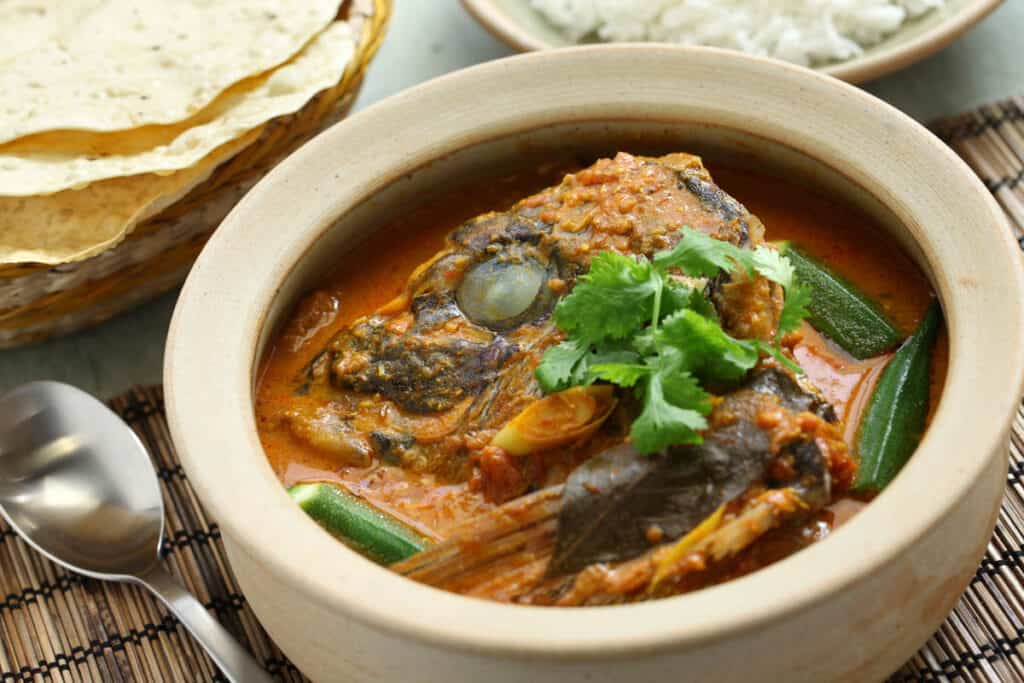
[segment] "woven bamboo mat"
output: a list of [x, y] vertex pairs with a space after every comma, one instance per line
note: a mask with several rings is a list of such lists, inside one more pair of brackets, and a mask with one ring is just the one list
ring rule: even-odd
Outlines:
[[[1024, 412], [1018, 411], [1011, 433], [1009, 475], [996, 529], [980, 567], [956, 608], [940, 629], [911, 660], [893, 676], [892, 681], [924, 681], [947, 680], [978, 681], [1024, 681]], [[972, 166], [1009, 216], [1019, 244], [1024, 248], [1024, 97], [1018, 97], [932, 124], [933, 130]]]
[[[156, 601], [135, 587], [83, 579], [44, 561], [0, 522], [0, 641], [0, 682], [163, 682], [224, 680], [183, 629]], [[1024, 409], [1015, 421], [1009, 446], [1011, 467], [997, 529], [977, 574], [948, 620], [918, 653], [892, 677], [891, 681], [1024, 681]], [[305, 680], [262, 631], [239, 589], [226, 558], [216, 522], [206, 516], [175, 457], [163, 413], [162, 391], [157, 387], [136, 389], [111, 401], [112, 407], [134, 428], [150, 450], [159, 472], [167, 514], [167, 539], [161, 552], [171, 570], [279, 680], [300, 682]], [[1024, 248], [1024, 98], [1018, 98], [935, 124], [934, 130], [971, 164], [1007, 211]]]
[[[0, 606], [0, 681], [158, 683], [225, 680], [188, 634], [149, 594], [134, 586], [88, 580], [68, 572], [37, 555], [5, 525], [0, 522], [0, 589], [5, 597]], [[305, 681], [269, 639], [249, 609], [229, 567], [216, 522], [208, 519], [176, 459], [163, 413], [163, 399], [160, 387], [136, 389], [111, 401], [112, 408], [131, 425], [149, 449], [160, 478], [166, 512], [166, 537], [161, 552], [170, 571], [281, 681]]]

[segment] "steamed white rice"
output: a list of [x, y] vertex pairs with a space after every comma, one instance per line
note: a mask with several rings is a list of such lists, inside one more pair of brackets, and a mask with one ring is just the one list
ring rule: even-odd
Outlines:
[[906, 21], [943, 5], [946, 0], [531, 0], [532, 6], [575, 42], [588, 37], [610, 42], [649, 41], [714, 46], [782, 59], [799, 64], [814, 65], [853, 58], [901, 27]]

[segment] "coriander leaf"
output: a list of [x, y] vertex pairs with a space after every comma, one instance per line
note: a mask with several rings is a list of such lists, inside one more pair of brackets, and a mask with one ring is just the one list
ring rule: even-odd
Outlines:
[[802, 374], [802, 369], [782, 353], [779, 341], [785, 335], [798, 329], [809, 313], [807, 308], [811, 298], [811, 291], [796, 281], [794, 268], [789, 260], [776, 250], [763, 245], [754, 252], [753, 260], [755, 268], [763, 276], [783, 286], [785, 298], [778, 325], [775, 344], [771, 346], [760, 344], [760, 349], [773, 357], [786, 367], [798, 374]]
[[[688, 357], [685, 350], [657, 341], [654, 349], [645, 359], [646, 363], [663, 377], [676, 373], [688, 373]], [[656, 336], [661, 340], [661, 334]]]
[[703, 441], [698, 431], [707, 427], [707, 422], [701, 413], [691, 408], [675, 406], [666, 400], [661, 374], [654, 374], [646, 384], [643, 399], [643, 410], [633, 423], [631, 430], [631, 438], [635, 447], [642, 453], [653, 453], [663, 449], [670, 445], [683, 444], [694, 444]]
[[581, 276], [570, 294], [561, 300], [555, 309], [554, 320], [558, 326], [575, 338], [586, 340], [590, 343], [598, 343], [606, 339], [626, 339], [650, 320], [653, 297], [661, 286], [661, 277], [646, 259], [637, 260], [611, 251], [598, 253], [592, 260], [589, 273]]
[[647, 365], [639, 364], [611, 363], [600, 363], [589, 366], [588, 378], [606, 381], [619, 386], [628, 388], [632, 387], [641, 379], [649, 375], [652, 371]]
[[790, 261], [777, 250], [761, 244], [752, 254], [752, 263], [757, 272], [764, 277], [781, 285], [788, 291], [794, 283], [795, 271]]
[[[636, 352], [625, 350], [613, 350], [591, 353], [586, 358], [586, 384], [598, 380], [603, 380], [624, 387], [632, 387], [640, 377], [648, 372], [642, 356]], [[635, 374], [635, 379], [630, 378]]]
[[650, 356], [658, 353], [653, 330], [649, 327], [634, 335], [630, 342], [631, 346], [635, 351], [643, 356]]
[[720, 318], [717, 310], [709, 298], [701, 291], [694, 290], [690, 299], [690, 309], [706, 318], [720, 325]]
[[[751, 252], [684, 227], [682, 239], [675, 249], [657, 254], [654, 262], [607, 251], [593, 256], [590, 270], [555, 308], [554, 321], [570, 339], [547, 350], [535, 374], [545, 393], [602, 380], [632, 390], [643, 406], [631, 429], [632, 440], [640, 452], [653, 453], [673, 444], [699, 443], [713, 401], [701, 384], [718, 387], [739, 381], [758, 361], [762, 352], [798, 373], [801, 369], [781, 352], [777, 338], [799, 326], [805, 314], [810, 292], [796, 284], [790, 262], [766, 246]], [[782, 285], [786, 296], [780, 316], [779, 333], [774, 345], [733, 338], [722, 329], [717, 313], [701, 288], [696, 288], [688, 281], [668, 272], [675, 268], [690, 276], [711, 277], [726, 269], [733, 273], [739, 269], [752, 277], [755, 272]]]
[[718, 321], [719, 317], [717, 312], [713, 305], [701, 290], [692, 287], [671, 277], [667, 277], [665, 283], [662, 299], [662, 314], [663, 318], [680, 310], [690, 308], [706, 318]]
[[678, 268], [688, 275], [695, 277], [715, 277], [722, 269], [731, 272], [740, 267], [751, 272], [750, 253], [728, 242], [714, 238], [688, 227], [682, 228], [683, 237], [673, 249], [655, 254], [654, 261], [655, 267], [664, 272], [672, 268]]
[[588, 353], [588, 347], [574, 340], [570, 340], [549, 348], [545, 352], [541, 362], [535, 370], [535, 376], [544, 392], [549, 393], [560, 391], [579, 384], [583, 381], [580, 371], [581, 362]]
[[661, 379], [663, 394], [668, 402], [677, 406], [684, 406], [703, 415], [709, 414], [713, 408], [708, 394], [700, 386], [697, 379], [688, 372], [680, 372], [671, 374], [662, 374]]
[[795, 283], [786, 288], [784, 305], [781, 312], [778, 326], [777, 339], [799, 328], [803, 321], [809, 314], [808, 308], [812, 295], [810, 288]]
[[674, 347], [682, 352], [686, 358], [685, 368], [693, 372], [705, 382], [730, 383], [740, 380], [757, 362], [759, 355], [756, 344], [748, 340], [737, 340], [730, 336], [716, 323], [691, 310], [683, 310], [666, 319], [657, 336], [658, 345]]
[[632, 350], [624, 349], [609, 349], [594, 352], [589, 355], [587, 359], [589, 366], [604, 364], [643, 364], [643, 357], [638, 353]]

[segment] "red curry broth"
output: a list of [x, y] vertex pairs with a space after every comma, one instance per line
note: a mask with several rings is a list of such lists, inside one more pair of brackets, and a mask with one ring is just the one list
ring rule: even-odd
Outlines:
[[[336, 482], [432, 537], [442, 537], [446, 528], [492, 506], [465, 484], [445, 484], [432, 475], [409, 472], [397, 467], [375, 465], [365, 468], [339, 467], [334, 459], [297, 438], [276, 416], [295, 401], [295, 377], [337, 332], [401, 294], [411, 272], [440, 249], [447, 234], [465, 220], [486, 211], [501, 210], [544, 187], [558, 183], [569, 165], [553, 164], [460, 188], [427, 202], [385, 226], [339, 260], [337, 268], [322, 288], [305, 297], [264, 357], [257, 389], [256, 414], [262, 444], [272, 467], [285, 486], [312, 480]], [[900, 248], [864, 214], [850, 206], [784, 179], [758, 173], [710, 164], [715, 181], [763, 221], [769, 240], [792, 240], [850, 280], [881, 305], [894, 322], [908, 335], [920, 322], [933, 295], [927, 280]], [[798, 361], [847, 424], [846, 440], [852, 441], [863, 405], [888, 356], [858, 362], [805, 325], [803, 341], [794, 349]], [[830, 527], [845, 520], [859, 508], [860, 502], [844, 498], [803, 527], [772, 543], [771, 557], [787, 555], [779, 546], [795, 549], [820, 536], [822, 524]], [[932, 405], [937, 404], [946, 362], [946, 338], [939, 339], [932, 370]]]

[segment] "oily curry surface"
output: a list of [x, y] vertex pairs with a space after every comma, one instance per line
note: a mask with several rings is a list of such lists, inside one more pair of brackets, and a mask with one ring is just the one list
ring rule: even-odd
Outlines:
[[[340, 258], [328, 282], [301, 301], [262, 361], [255, 412], [264, 449], [276, 474], [286, 486], [307, 481], [335, 482], [432, 539], [442, 540], [454, 526], [530, 490], [561, 484], [579, 463], [622, 442], [625, 432], [615, 417], [583, 446], [514, 471], [486, 460], [486, 441], [538, 393], [528, 385], [538, 358], [559, 337], [542, 311], [527, 310], [512, 323], [492, 301], [470, 301], [450, 284], [511, 263], [518, 279], [540, 278], [556, 297], [588, 265], [588, 252], [609, 248], [641, 254], [672, 245], [659, 229], [629, 230], [618, 225], [686, 223], [741, 246], [765, 240], [791, 240], [861, 288], [908, 335], [920, 322], [933, 296], [921, 272], [869, 218], [847, 205], [779, 177], [709, 163], [714, 183], [694, 156], [670, 155], [659, 162], [672, 173], [671, 182], [627, 159], [625, 177], [647, 187], [641, 201], [621, 183], [604, 197], [600, 164], [575, 175], [583, 180], [562, 188], [556, 202], [562, 215], [551, 215], [552, 188], [579, 165], [570, 162], [542, 165], [456, 189], [413, 209]], [[793, 341], [792, 354], [836, 414], [835, 429], [823, 423], [818, 442], [836, 438], [852, 442], [864, 405], [889, 356], [857, 361], [805, 324]], [[828, 505], [798, 523], [772, 531], [734, 561], [702, 577], [703, 585], [752, 571], [822, 537], [864, 505], [840, 488]], [[742, 339], [768, 335], [777, 295], [766, 282], [720, 287], [714, 295], [728, 330]], [[936, 405], [945, 369], [945, 340], [941, 338], [932, 365], [932, 406]], [[528, 226], [595, 224], [584, 230], [535, 238]], [[526, 371], [510, 377], [501, 374], [507, 363], [526, 365]], [[395, 372], [413, 367], [419, 376], [388, 382]], [[716, 216], [728, 215], [735, 230], [724, 235]], [[467, 435], [454, 438], [456, 424], [473, 424]], [[472, 309], [485, 325], [455, 313]], [[600, 209], [574, 212], [574, 191], [579, 204]], [[474, 461], [464, 453], [484, 453]]]

